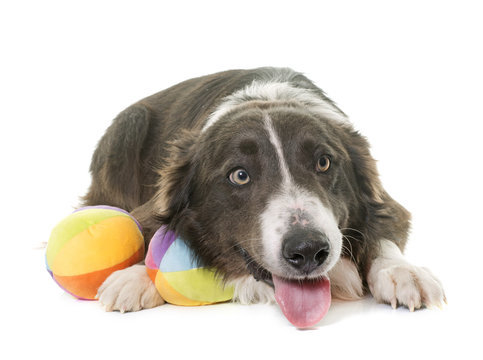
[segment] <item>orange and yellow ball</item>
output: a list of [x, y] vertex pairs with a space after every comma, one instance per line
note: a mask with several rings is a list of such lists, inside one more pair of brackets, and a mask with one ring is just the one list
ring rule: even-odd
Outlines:
[[141, 228], [135, 219], [128, 213], [121, 209], [108, 206], [92, 206], [79, 209], [60, 222], [52, 231], [46, 250], [46, 263], [47, 269], [57, 283], [66, 291], [79, 299], [94, 300], [99, 287], [112, 272], [122, 269], [142, 261], [144, 257], [144, 241]]

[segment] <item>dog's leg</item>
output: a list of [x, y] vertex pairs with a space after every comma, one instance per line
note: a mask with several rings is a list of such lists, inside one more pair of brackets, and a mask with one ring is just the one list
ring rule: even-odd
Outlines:
[[117, 310], [121, 312], [136, 311], [143, 309], [152, 308], [164, 304], [163, 298], [161, 297], [153, 283], [147, 274], [146, 269], [144, 265], [135, 265], [125, 269], [114, 272], [106, 279], [99, 289], [97, 296], [100, 302], [104, 307], [106, 311], [110, 311]]
[[367, 281], [370, 290], [374, 297], [377, 301], [391, 304], [393, 308], [397, 308], [398, 304], [408, 307], [410, 311], [423, 307], [441, 306], [442, 301], [446, 301], [444, 291], [440, 282], [428, 269], [421, 267], [414, 266], [407, 262], [396, 244], [388, 240], [381, 240], [381, 252], [378, 257], [372, 261], [367, 277]]

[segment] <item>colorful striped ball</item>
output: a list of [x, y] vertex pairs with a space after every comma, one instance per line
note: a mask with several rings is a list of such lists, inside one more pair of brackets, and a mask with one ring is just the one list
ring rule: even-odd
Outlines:
[[166, 229], [166, 227], [161, 227], [155, 234], [151, 240], [145, 260], [146, 268], [149, 276], [154, 283], [158, 291], [166, 302], [177, 305], [190, 306], [194, 306], [210, 304], [231, 300], [233, 296], [233, 288], [224, 286], [223, 282], [216, 274], [214, 270], [202, 267], [195, 259], [192, 252], [185, 242], [173, 232]]
[[48, 271], [61, 288], [77, 298], [85, 300], [94, 300], [99, 287], [112, 272], [122, 269], [142, 261], [144, 254], [144, 242], [141, 227], [131, 215], [122, 209], [108, 206], [92, 206], [79, 209], [60, 222], [52, 231], [46, 250], [46, 265]]

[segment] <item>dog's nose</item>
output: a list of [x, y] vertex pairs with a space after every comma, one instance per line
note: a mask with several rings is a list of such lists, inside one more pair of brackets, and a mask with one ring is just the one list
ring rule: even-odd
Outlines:
[[330, 244], [327, 237], [319, 231], [304, 229], [298, 229], [290, 232], [284, 237], [282, 245], [282, 254], [285, 259], [291, 266], [307, 275], [323, 264], [329, 255], [330, 248]]

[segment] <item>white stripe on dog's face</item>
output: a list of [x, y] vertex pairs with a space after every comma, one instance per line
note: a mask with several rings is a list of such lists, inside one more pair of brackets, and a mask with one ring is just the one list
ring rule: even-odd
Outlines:
[[282, 177], [283, 185], [288, 187], [293, 181], [287, 164], [284, 157], [282, 145], [279, 139], [273, 126], [271, 118], [266, 113], [263, 120], [264, 122], [264, 126], [267, 131], [269, 135], [269, 139], [272, 144], [275, 148]]
[[319, 198], [296, 184], [291, 174], [283, 152], [283, 147], [270, 118], [267, 114], [264, 118], [264, 126], [268, 133], [270, 141], [275, 148], [282, 177], [281, 190], [272, 196], [261, 216], [261, 225], [264, 264], [268, 270], [280, 276], [289, 277], [293, 271], [289, 265], [282, 257], [282, 245], [284, 236], [295, 226], [315, 230], [326, 235], [330, 244], [330, 253], [324, 264], [310, 276], [315, 277], [324, 275], [334, 266], [339, 259], [342, 247], [342, 235], [338, 227], [337, 222], [331, 210], [325, 206]]

